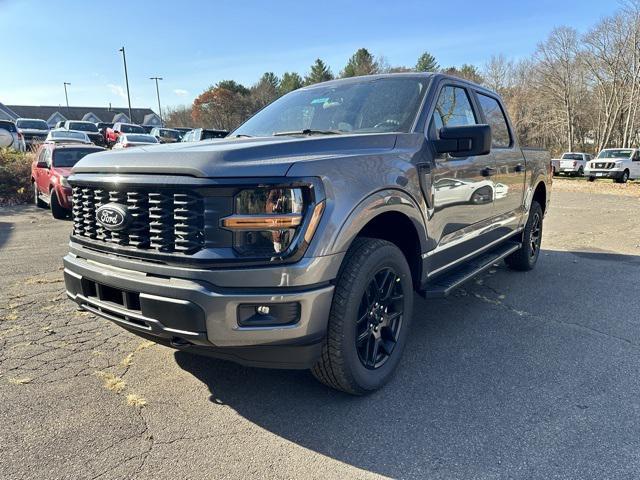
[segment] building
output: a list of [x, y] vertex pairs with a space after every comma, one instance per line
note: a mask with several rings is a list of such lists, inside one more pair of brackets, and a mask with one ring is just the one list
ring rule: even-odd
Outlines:
[[106, 122], [113, 123], [118, 122], [133, 123], [141, 125], [162, 126], [160, 116], [148, 108], [131, 108], [132, 120], [128, 117], [129, 112], [127, 108], [103, 107], [71, 107], [67, 108], [62, 106], [41, 106], [7, 105], [0, 103], [0, 119], [15, 121], [19, 118], [25, 118], [44, 119], [51, 128], [59, 121], [74, 120], [81, 120], [93, 122]]

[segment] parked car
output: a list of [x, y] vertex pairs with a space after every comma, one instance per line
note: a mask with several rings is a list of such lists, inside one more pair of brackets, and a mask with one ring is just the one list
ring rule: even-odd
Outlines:
[[141, 125], [142, 128], [146, 134], [151, 134], [151, 131], [157, 126], [151, 125]]
[[99, 131], [95, 123], [87, 121], [66, 121], [64, 127], [64, 128], [68, 130], [79, 131], [86, 133], [90, 140], [96, 145], [101, 146], [105, 145], [104, 137]]
[[84, 132], [69, 130], [62, 128], [58, 129], [54, 129], [50, 131], [45, 140], [45, 142], [52, 143], [81, 143], [88, 144], [92, 143], [88, 135]]
[[188, 132], [183, 136], [181, 141], [186, 142], [191, 142], [205, 140], [210, 139], [223, 138], [227, 136], [229, 132], [224, 130], [207, 129], [201, 128], [196, 128]]
[[40, 119], [20, 118], [16, 120], [16, 126], [18, 130], [23, 136], [26, 148], [31, 149], [35, 148], [46, 139], [47, 136], [50, 129], [46, 121]]
[[106, 142], [107, 146], [112, 147], [116, 142], [120, 134], [125, 133], [134, 133], [145, 134], [144, 129], [138, 125], [118, 122], [113, 125], [113, 128], [107, 128], [106, 131], [107, 135], [106, 138]]
[[114, 123], [106, 122], [98, 122], [95, 124], [98, 129], [99, 133], [102, 135], [103, 139], [103, 143], [106, 147], [106, 132], [107, 128], [112, 128], [114, 125]]
[[44, 143], [38, 147], [31, 171], [31, 179], [34, 203], [38, 206], [44, 208], [49, 206], [54, 218], [59, 219], [67, 217], [71, 210], [72, 204], [72, 192], [67, 180], [73, 166], [86, 155], [104, 150], [103, 148], [92, 145], [83, 145]]
[[586, 153], [576, 152], [567, 152], [562, 154], [561, 158], [557, 159], [552, 159], [553, 173], [554, 176], [563, 174], [571, 176], [583, 176], [587, 162], [592, 159], [592, 155]]
[[[67, 293], [79, 306], [144, 337], [180, 349], [226, 358], [246, 365], [309, 369], [325, 384], [356, 395], [380, 388], [392, 377], [410, 333], [414, 291], [429, 297], [443, 296], [502, 259], [514, 270], [531, 270], [538, 261], [544, 214], [548, 209], [551, 183], [550, 156], [546, 151], [522, 149], [499, 96], [484, 87], [444, 74], [411, 73], [356, 77], [312, 85], [291, 92], [263, 109], [223, 140], [197, 145], [169, 145], [92, 155], [77, 163], [69, 180], [74, 192], [74, 226], [64, 268]], [[501, 193], [477, 202], [444, 204], [434, 186], [445, 177], [483, 185], [509, 185]]]
[[54, 129], [59, 129], [64, 128], [64, 126], [66, 122], [65, 120], [61, 120], [63, 121], [59, 121], [54, 125]]
[[173, 129], [156, 127], [151, 130], [150, 134], [157, 138], [160, 143], [175, 143], [180, 141], [181, 135], [180, 131]]
[[584, 172], [589, 181], [594, 181], [598, 178], [606, 178], [613, 179], [618, 183], [625, 183], [630, 179], [640, 179], [640, 149], [634, 148], [608, 148], [601, 151], [596, 158], [588, 162]]
[[15, 149], [22, 152], [26, 151], [26, 147], [23, 135], [18, 130], [14, 122], [6, 120], [0, 120], [0, 147]]
[[113, 147], [113, 149], [120, 149], [160, 143], [156, 137], [152, 135], [148, 134], [133, 134], [129, 133], [127, 134], [120, 134], [116, 142]]

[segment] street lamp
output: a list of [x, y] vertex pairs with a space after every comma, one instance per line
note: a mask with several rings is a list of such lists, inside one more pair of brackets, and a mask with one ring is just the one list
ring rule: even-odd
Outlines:
[[65, 97], [66, 101], [67, 112], [69, 112], [69, 103], [68, 99], [67, 86], [72, 84], [68, 83], [70, 82], [64, 82]]
[[124, 45], [119, 51], [122, 52], [124, 65], [125, 79], [127, 91], [128, 105], [129, 115], [129, 119], [132, 123], [133, 121], [131, 106], [130, 97], [128, 78], [127, 67], [125, 49]]
[[155, 80], [157, 94], [158, 106], [158, 111], [160, 118], [162, 127], [164, 124], [162, 117], [161, 106], [160, 101], [159, 88], [158, 81], [164, 79], [161, 77], [150, 77], [151, 80]]

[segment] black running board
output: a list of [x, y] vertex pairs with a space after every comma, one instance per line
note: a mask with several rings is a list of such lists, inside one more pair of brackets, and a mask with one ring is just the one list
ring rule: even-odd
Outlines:
[[423, 293], [426, 298], [435, 298], [444, 297], [463, 284], [489, 268], [494, 264], [517, 250], [522, 246], [520, 242], [509, 241], [457, 267], [449, 273], [435, 279], [427, 284]]

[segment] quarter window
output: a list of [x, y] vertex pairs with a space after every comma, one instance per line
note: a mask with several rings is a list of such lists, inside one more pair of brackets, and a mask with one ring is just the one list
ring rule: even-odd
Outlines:
[[508, 148], [511, 144], [511, 139], [505, 115], [498, 101], [491, 97], [482, 94], [478, 94], [479, 103], [485, 115], [486, 120], [491, 127], [492, 139], [492, 148]]

